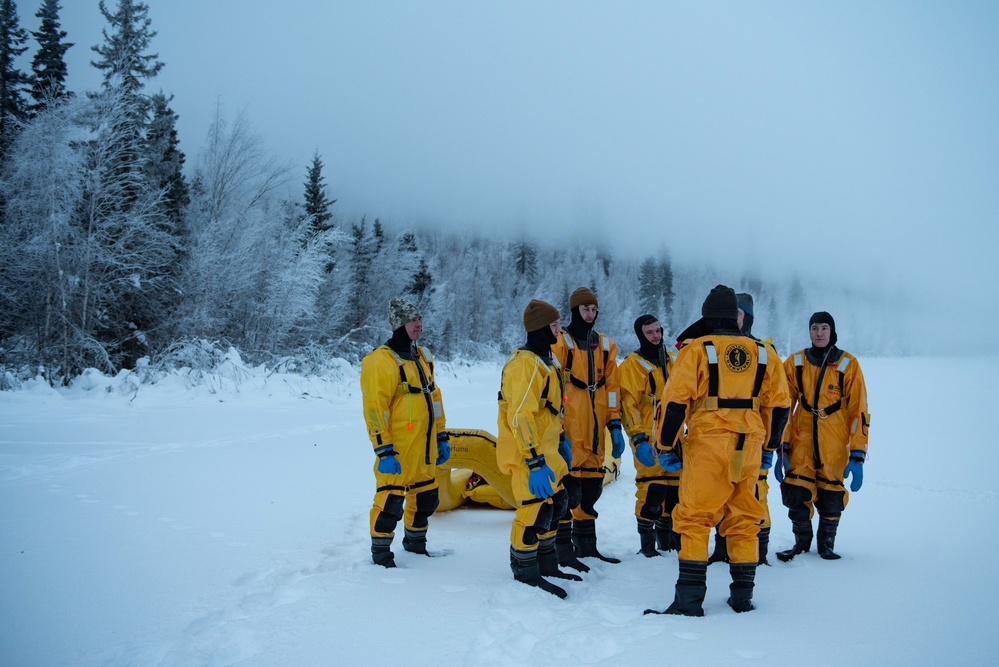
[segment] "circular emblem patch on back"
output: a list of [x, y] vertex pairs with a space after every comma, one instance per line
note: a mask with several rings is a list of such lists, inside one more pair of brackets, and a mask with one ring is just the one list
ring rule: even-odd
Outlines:
[[744, 372], [750, 367], [750, 357], [749, 350], [741, 344], [731, 344], [726, 348], [724, 356], [726, 365], [728, 369], [734, 372]]

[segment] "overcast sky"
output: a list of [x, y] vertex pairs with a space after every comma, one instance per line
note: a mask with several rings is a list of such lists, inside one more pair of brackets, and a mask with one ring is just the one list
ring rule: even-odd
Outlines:
[[[547, 231], [554, 237], [576, 230], [610, 240], [616, 248], [640, 253], [667, 243], [677, 261], [711, 253], [720, 264], [748, 255], [757, 263], [822, 272], [832, 281], [904, 283], [933, 301], [945, 290], [962, 290], [964, 304], [993, 302], [999, 271], [999, 3], [946, 1], [778, 2], [381, 1], [147, 0], [156, 37], [151, 47], [167, 65], [151, 85], [173, 95], [183, 147], [192, 165], [219, 101], [230, 117], [241, 111], [275, 154], [293, 164], [302, 181], [313, 152], [319, 150], [336, 209], [347, 218], [365, 213], [399, 225], [429, 221], [491, 229]], [[105, 23], [94, 0], [63, 0], [62, 23], [75, 45], [68, 53], [71, 89], [95, 89], [100, 75], [88, 65]], [[37, 0], [18, 0], [23, 27], [37, 29]], [[995, 326], [997, 308], [988, 306], [982, 316]]]

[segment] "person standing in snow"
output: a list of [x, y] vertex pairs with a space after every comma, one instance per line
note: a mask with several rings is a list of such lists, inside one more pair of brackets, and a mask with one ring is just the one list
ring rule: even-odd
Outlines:
[[859, 361], [851, 354], [838, 348], [835, 321], [828, 312], [820, 311], [813, 314], [809, 320], [809, 335], [813, 346], [794, 353], [783, 363], [795, 405], [779, 455], [774, 477], [781, 485], [782, 499], [792, 523], [795, 543], [791, 549], [776, 553], [779, 560], [786, 562], [798, 554], [809, 551], [813, 537], [811, 517], [818, 510], [817, 550], [822, 559], [833, 560], [841, 557], [834, 551], [835, 539], [841, 515], [848, 502], [845, 479], [851, 477], [850, 491], [859, 492], [863, 479], [863, 465], [867, 456], [870, 419], [865, 382]]
[[[678, 578], [673, 603], [662, 613], [702, 617], [708, 561], [708, 542], [712, 528], [721, 521], [721, 533], [726, 536], [732, 581], [728, 603], [737, 613], [753, 610], [752, 597], [758, 557], [757, 533], [765, 512], [755, 493], [764, 448], [773, 451], [778, 445], [791, 401], [779, 358], [761, 343], [750, 340], [739, 331], [737, 299], [734, 290], [721, 284], [712, 289], [702, 306], [702, 318], [688, 329], [698, 335], [684, 344], [677, 356], [662, 401], [665, 406], [659, 442], [659, 462], [665, 471], [681, 471], [679, 502], [673, 513], [673, 529], [681, 535]], [[680, 459], [674, 443], [685, 421], [687, 426]], [[769, 431], [761, 415], [772, 409]], [[768, 432], [773, 434], [769, 442], [764, 442]]]
[[422, 332], [422, 318], [416, 306], [401, 297], [389, 302], [389, 322], [392, 329], [392, 338], [365, 356], [362, 362], [360, 378], [364, 419], [376, 458], [374, 469], [376, 488], [370, 519], [372, 562], [389, 568], [396, 567], [391, 545], [398, 520], [404, 520], [403, 548], [409, 552], [426, 555], [428, 520], [438, 506], [439, 499], [434, 467], [448, 461], [450, 453], [441, 393], [434, 380], [434, 361], [429, 349], [415, 344]]
[[525, 345], [513, 352], [504, 364], [498, 400], [498, 434], [496, 452], [499, 468], [511, 476], [513, 493], [518, 502], [511, 530], [510, 563], [516, 580], [565, 598], [566, 590], [547, 581], [544, 576], [581, 581], [579, 576], [560, 572], [555, 546], [555, 537], [560, 518], [567, 512], [567, 495], [563, 485], [571, 458], [570, 447], [562, 432], [562, 389], [559, 368], [551, 353], [551, 347], [558, 337], [560, 315], [555, 307], [543, 301], [533, 299], [524, 310], [523, 321], [527, 336]]
[[625, 438], [620, 416], [618, 375], [617, 346], [609, 337], [593, 329], [598, 315], [598, 301], [596, 295], [587, 287], [578, 287], [570, 296], [571, 322], [560, 333], [553, 352], [563, 370], [565, 397], [565, 431], [572, 448], [572, 468], [566, 483], [571, 515], [560, 522], [556, 542], [560, 564], [588, 571], [577, 557], [595, 557], [608, 563], [620, 563], [620, 559], [604, 556], [598, 551], [595, 522], [598, 515], [594, 505], [602, 493], [605, 472], [604, 461], [605, 455], [604, 430], [609, 428], [612, 440], [612, 457], [619, 458], [625, 450]]
[[[756, 490], [756, 496], [763, 506], [765, 515], [758, 534], [758, 546], [759, 556], [758, 565], [769, 565], [767, 558], [771, 528], [771, 519], [768, 500], [769, 489], [768, 478], [769, 471], [773, 463], [773, 452], [764, 451], [762, 463]], [[761, 340], [751, 333], [754, 320], [754, 304], [752, 296], [747, 293], [737, 293], [737, 300], [739, 308], [737, 322], [742, 333], [754, 340]], [[709, 559], [709, 563], [720, 562], [728, 562], [728, 557], [725, 538], [716, 529], [715, 536], [715, 547]], [[764, 342], [768, 347], [770, 355], [778, 356], [771, 339], [767, 338]], [[763, 413], [764, 423], [768, 425], [772, 422], [769, 413]]]
[[622, 423], [632, 445], [636, 471], [636, 502], [635, 511], [640, 543], [640, 553], [648, 557], [659, 556], [657, 548], [666, 551], [675, 549], [677, 540], [672, 531], [671, 511], [678, 501], [679, 472], [666, 472], [659, 466], [652, 442], [657, 436], [657, 412], [661, 395], [668, 379], [674, 356], [663, 344], [663, 329], [658, 319], [651, 315], [641, 315], [633, 324], [640, 348], [628, 354], [619, 367]]

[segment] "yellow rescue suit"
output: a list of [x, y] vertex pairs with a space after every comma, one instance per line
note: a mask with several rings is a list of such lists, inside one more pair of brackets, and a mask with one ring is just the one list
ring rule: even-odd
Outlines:
[[[780, 360], [767, 346], [747, 337], [714, 333], [691, 341], [679, 351], [662, 400], [669, 413], [672, 404], [682, 407], [686, 417], [687, 435], [683, 442], [679, 502], [673, 513], [673, 530], [682, 535], [679, 560], [707, 562], [710, 531], [720, 522], [719, 534], [726, 536], [730, 563], [754, 563], [758, 562], [757, 533], [766, 513], [755, 493], [768, 426], [761, 415], [770, 409], [790, 406], [791, 401]], [[667, 451], [675, 449], [673, 443], [660, 442], [660, 447]]]
[[[770, 528], [772, 524], [768, 501], [769, 493], [769, 485], [768, 478], [770, 469], [760, 469], [758, 481], [756, 488], [756, 496], [763, 506], [765, 515], [760, 528]], [[767, 433], [765, 442], [769, 442], [772, 436], [770, 429], [772, 422], [772, 408], [766, 408], [761, 410], [761, 414], [764, 424], [767, 428]], [[778, 353], [772, 343], [772, 339], [768, 337], [763, 342], [767, 347], [769, 355], [779, 358]], [[789, 387], [789, 394], [793, 397]]]
[[[788, 421], [784, 441], [789, 443], [788, 469], [782, 487], [785, 505], [789, 507], [791, 521], [809, 521], [817, 508], [821, 516], [837, 520], [848, 501], [848, 493], [843, 485], [844, 473], [851, 451], [867, 452], [870, 419], [865, 381], [858, 360], [851, 354], [834, 347], [835, 356], [822, 367], [802, 349], [788, 357], [783, 364], [794, 403], [794, 410]], [[802, 509], [807, 507], [807, 517]]]
[[[641, 433], [654, 445], [659, 436], [658, 410], [659, 401], [674, 363], [675, 354], [667, 351], [666, 368], [652, 363], [637, 352], [629, 353], [619, 367], [622, 424], [630, 439]], [[676, 489], [679, 485], [680, 472], [665, 472], [657, 463], [652, 466], [645, 466], [635, 457], [634, 462], [636, 473], [636, 497], [635, 516], [654, 521], [660, 518], [663, 511], [670, 513], [675, 503]], [[664, 489], [654, 487], [671, 487], [671, 491]], [[636, 445], [632, 440], [632, 454]]]
[[564, 420], [565, 432], [571, 443], [572, 457], [571, 477], [581, 480], [600, 479], [599, 483], [583, 483], [581, 499], [570, 496], [569, 501], [573, 520], [594, 520], [597, 516], [593, 504], [599, 496], [605, 474], [605, 441], [603, 434], [608, 422], [620, 418], [617, 345], [603, 333], [591, 332], [594, 344], [581, 346], [568, 331], [563, 329], [551, 351], [562, 369], [565, 396], [564, 407]]
[[[498, 432], [496, 455], [500, 470], [511, 476], [511, 487], [517, 504], [510, 537], [512, 548], [521, 551], [535, 551], [541, 539], [554, 538], [557, 519], [553, 502], [556, 497], [564, 499], [562, 480], [569, 470], [558, 450], [561, 431], [562, 395], [557, 361], [551, 363], [529, 350], [519, 349], [509, 357], [503, 368], [499, 397]], [[543, 454], [547, 465], [553, 472], [556, 478], [552, 486], [555, 496], [540, 500], [528, 490], [528, 477], [530, 472], [526, 461]]]
[[366, 355], [362, 362], [360, 379], [365, 425], [375, 450], [391, 444], [401, 466], [401, 473], [394, 475], [378, 472], [377, 457], [373, 467], [376, 485], [376, 491], [370, 516], [371, 536], [392, 537], [397, 522], [402, 518], [407, 529], [426, 531], [428, 517], [432, 514], [438, 502], [435, 462], [437, 455], [436, 436], [446, 427], [441, 394], [434, 381], [433, 358], [428, 348], [413, 344], [414, 359], [405, 359], [384, 344]]

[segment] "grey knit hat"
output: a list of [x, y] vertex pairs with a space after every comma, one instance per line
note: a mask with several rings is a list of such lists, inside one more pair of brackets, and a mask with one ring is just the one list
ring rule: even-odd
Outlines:
[[390, 326], [393, 331], [403, 326], [410, 321], [421, 316], [419, 309], [414, 305], [408, 301], [402, 298], [392, 298], [389, 303], [389, 320]]

